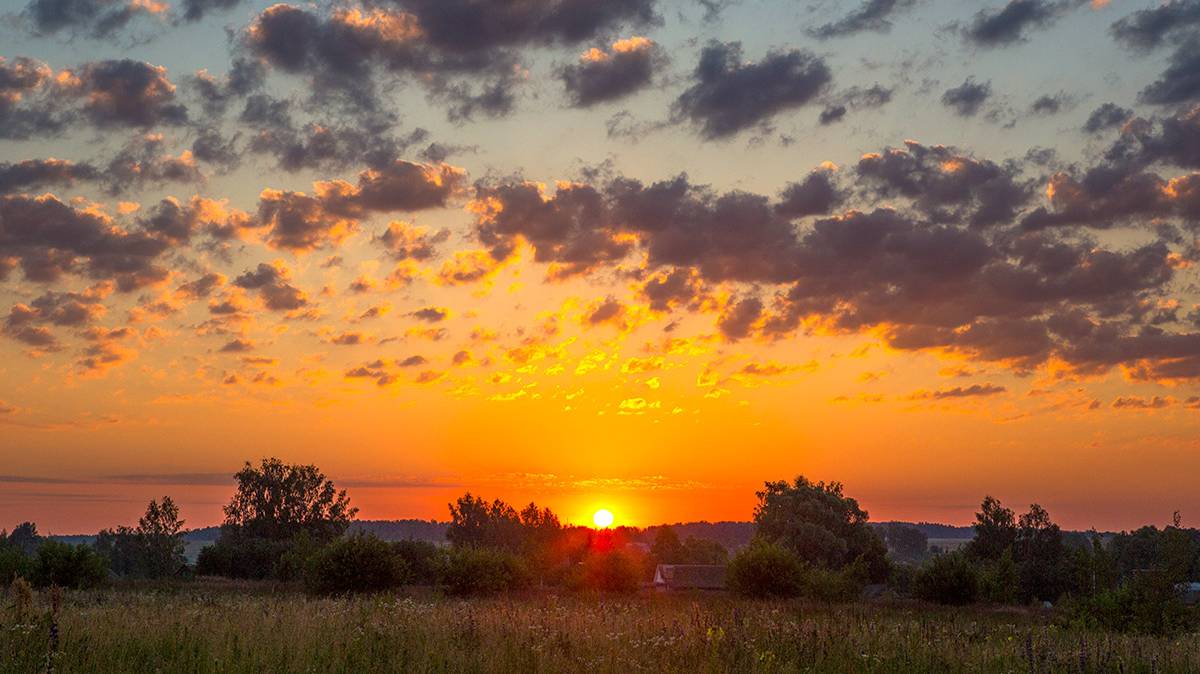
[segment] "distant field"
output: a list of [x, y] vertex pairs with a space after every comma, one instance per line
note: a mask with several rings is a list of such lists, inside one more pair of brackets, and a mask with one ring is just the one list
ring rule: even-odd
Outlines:
[[[61, 611], [59, 651], [50, 658], [56, 672], [614, 672], [1200, 672], [1200, 634], [1172, 640], [1118, 635], [1058, 628], [1050, 615], [1026, 612], [873, 604], [827, 605], [798, 602], [755, 602], [718, 595], [690, 596], [644, 595], [626, 598], [532, 596], [481, 600], [447, 599], [432, 594], [315, 600], [293, 592], [268, 593], [265, 586], [224, 586], [199, 583], [169, 590], [110, 590], [68, 594]], [[48, 621], [44, 593], [33, 616], [17, 621], [10, 601], [0, 611], [0, 672], [47, 672]]]

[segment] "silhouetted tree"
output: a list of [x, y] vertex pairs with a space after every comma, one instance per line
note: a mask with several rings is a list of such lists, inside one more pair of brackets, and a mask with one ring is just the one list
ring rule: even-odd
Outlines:
[[855, 499], [845, 496], [841, 483], [812, 482], [799, 475], [791, 484], [783, 481], [765, 483], [765, 488], [757, 493], [759, 501], [754, 513], [757, 535], [766, 541], [781, 545], [797, 554], [803, 562], [836, 570], [856, 561], [861, 561], [869, 580], [878, 581], [887, 578], [889, 569], [884, 542], [868, 523], [868, 513], [859, 507]]
[[330, 480], [314, 465], [288, 465], [275, 458], [263, 459], [257, 469], [248, 462], [235, 476], [237, 489], [229, 504], [224, 509], [225, 516], [224, 529], [236, 531], [240, 536], [285, 542], [304, 532], [317, 541], [330, 541], [344, 533], [358, 510], [352, 507], [345, 490], [338, 491]]
[[38, 533], [36, 524], [29, 522], [23, 522], [13, 529], [13, 530], [8, 536], [8, 540], [9, 544], [21, 550], [24, 555], [34, 555], [42, 542], [42, 538]]
[[890, 522], [879, 527], [879, 532], [883, 538], [890, 552], [899, 559], [907, 561], [918, 561], [924, 558], [928, 550], [928, 539], [925, 533], [915, 526], [896, 522]]
[[980, 512], [976, 513], [975, 536], [966, 549], [970, 556], [981, 559], [998, 560], [1006, 551], [1011, 549], [1016, 540], [1018, 533], [1015, 515], [1011, 509], [1003, 507], [999, 501], [991, 496], [986, 496], [982, 502]]
[[1022, 600], [1032, 599], [1054, 601], [1065, 589], [1065, 552], [1060, 527], [1052, 522], [1047, 511], [1038, 504], [1032, 504], [1029, 512], [1020, 517], [1018, 523], [1018, 534], [1014, 544], [1015, 558], [1018, 564], [1021, 582]]

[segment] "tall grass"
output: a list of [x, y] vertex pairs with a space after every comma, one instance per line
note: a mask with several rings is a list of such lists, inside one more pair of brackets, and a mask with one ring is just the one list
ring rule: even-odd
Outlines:
[[318, 599], [287, 591], [249, 592], [198, 585], [169, 589], [114, 589], [66, 594], [58, 615], [58, 646], [50, 653], [50, 597], [40, 593], [32, 609], [18, 609], [10, 597], [0, 614], [0, 672], [44, 672], [49, 662], [59, 672], [747, 672], [1200, 672], [1200, 635], [1189, 635], [1172, 640], [1060, 628], [1045, 615], [1026, 612], [865, 604], [828, 605], [797, 602], [739, 600], [730, 597], [645, 595], [620, 598], [532, 595], [487, 599], [448, 599], [431, 594]]

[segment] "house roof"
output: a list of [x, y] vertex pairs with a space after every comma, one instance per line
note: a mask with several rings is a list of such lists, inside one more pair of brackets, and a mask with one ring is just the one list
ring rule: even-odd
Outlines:
[[654, 581], [656, 586], [672, 589], [723, 589], [725, 585], [726, 566], [722, 565], [665, 565], [659, 564], [656, 570]]

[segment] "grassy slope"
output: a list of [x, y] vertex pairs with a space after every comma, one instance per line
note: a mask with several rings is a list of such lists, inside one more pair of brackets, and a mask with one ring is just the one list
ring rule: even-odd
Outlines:
[[[1045, 617], [1023, 612], [855, 604], [834, 606], [796, 602], [752, 602], [721, 596], [645, 596], [614, 598], [533, 596], [480, 600], [445, 599], [434, 596], [385, 596], [344, 599], [310, 599], [292, 592], [267, 593], [258, 588], [222, 588], [199, 584], [169, 591], [117, 590], [68, 594], [61, 615], [61, 648], [54, 658], [55, 672], [733, 672], [1020, 672], [1041, 671], [1200, 672], [1200, 634], [1172, 640], [1062, 630], [1048, 624]], [[36, 615], [18, 621], [10, 604], [0, 609], [0, 672], [45, 672], [48, 625], [43, 594]]]

